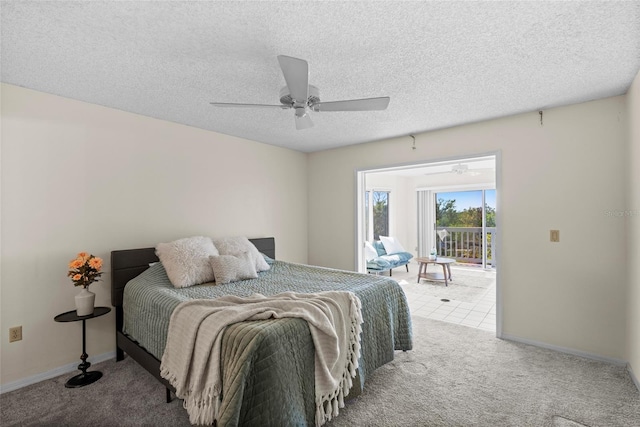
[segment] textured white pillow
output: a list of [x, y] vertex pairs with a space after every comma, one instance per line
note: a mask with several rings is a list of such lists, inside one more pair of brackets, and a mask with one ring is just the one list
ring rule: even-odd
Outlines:
[[246, 237], [239, 236], [237, 237], [213, 238], [213, 243], [218, 250], [220, 255], [235, 255], [244, 252], [248, 252], [254, 263], [256, 272], [265, 271], [271, 268], [257, 249]]
[[237, 281], [256, 278], [258, 277], [251, 254], [247, 252], [245, 252], [235, 255], [222, 255], [209, 257], [210, 264], [215, 276], [216, 284], [224, 284]]
[[364, 252], [366, 261], [370, 261], [375, 258], [378, 257], [378, 254], [372, 243], [367, 241], [366, 243], [365, 241], [365, 247]]
[[387, 254], [389, 255], [401, 252], [406, 252], [402, 245], [398, 241], [395, 237], [379, 236]]
[[207, 237], [197, 236], [177, 240], [169, 243], [159, 243], [156, 247], [156, 254], [162, 263], [173, 286], [177, 288], [181, 288], [212, 281], [214, 280], [214, 275], [209, 260], [209, 256], [214, 256], [219, 254], [211, 239]]

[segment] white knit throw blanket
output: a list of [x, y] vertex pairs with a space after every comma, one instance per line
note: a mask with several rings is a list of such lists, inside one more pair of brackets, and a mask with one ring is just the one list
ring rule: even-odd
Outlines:
[[353, 384], [360, 354], [360, 338], [362, 318], [360, 300], [352, 292], [338, 291], [330, 291], [313, 294], [305, 294], [288, 292], [268, 297], [258, 294], [245, 298], [234, 296], [226, 296], [210, 300], [189, 300], [178, 305], [171, 316], [166, 346], [161, 363], [161, 375], [175, 387], [177, 397], [183, 399], [192, 424], [211, 425], [217, 417], [222, 389], [220, 367], [221, 339], [227, 325], [248, 320], [291, 317], [306, 319], [315, 347], [315, 374], [316, 426], [320, 426], [338, 415], [339, 408], [344, 407], [344, 399]]

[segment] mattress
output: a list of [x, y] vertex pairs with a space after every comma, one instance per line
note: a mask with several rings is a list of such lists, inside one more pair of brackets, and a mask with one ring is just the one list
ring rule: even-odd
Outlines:
[[128, 283], [124, 292], [124, 332], [160, 360], [166, 344], [166, 337], [171, 313], [178, 304], [189, 299], [215, 298], [224, 295], [249, 296], [255, 292], [268, 296], [289, 291], [311, 293], [332, 290], [352, 291], [361, 299], [364, 321], [362, 338], [364, 355], [368, 348], [375, 347], [380, 355], [374, 359], [382, 358], [385, 364], [393, 359], [393, 350], [410, 350], [412, 345], [411, 318], [405, 294], [396, 281], [386, 277], [362, 274], [339, 270], [271, 260], [271, 269], [260, 273], [258, 278], [221, 285], [210, 283], [184, 288], [173, 288], [161, 263], [156, 263]]

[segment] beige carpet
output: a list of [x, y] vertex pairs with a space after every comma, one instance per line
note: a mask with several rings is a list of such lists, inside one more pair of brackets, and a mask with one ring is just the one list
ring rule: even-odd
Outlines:
[[[583, 427], [640, 426], [640, 395], [625, 368], [529, 346], [496, 339], [491, 333], [458, 325], [422, 318], [414, 317], [414, 350], [406, 353], [398, 352], [394, 361], [380, 368], [369, 378], [362, 395], [350, 402], [327, 427], [487, 426]], [[91, 368], [103, 371], [104, 377], [92, 385], [79, 389], [65, 389], [64, 383], [70, 374], [0, 395], [0, 425], [9, 426], [189, 426], [188, 416], [179, 400], [164, 404], [164, 388], [150, 375], [129, 358], [122, 362], [107, 361]]]
[[396, 360], [377, 370], [369, 380], [362, 395], [348, 404], [337, 419], [330, 423], [330, 427], [355, 426], [379, 427], [388, 426], [488, 426], [583, 427], [640, 426], [640, 395], [625, 368], [544, 349], [497, 339], [491, 333], [467, 327], [414, 316], [415, 349], [410, 352], [397, 354]]
[[569, 420], [563, 417], [556, 416], [554, 417], [553, 418], [553, 426], [556, 427], [589, 427], [571, 420]]

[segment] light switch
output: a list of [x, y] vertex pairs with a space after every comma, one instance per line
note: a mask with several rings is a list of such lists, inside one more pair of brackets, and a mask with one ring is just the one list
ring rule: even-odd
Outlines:
[[550, 230], [550, 241], [553, 242], [559, 242], [559, 230]]

